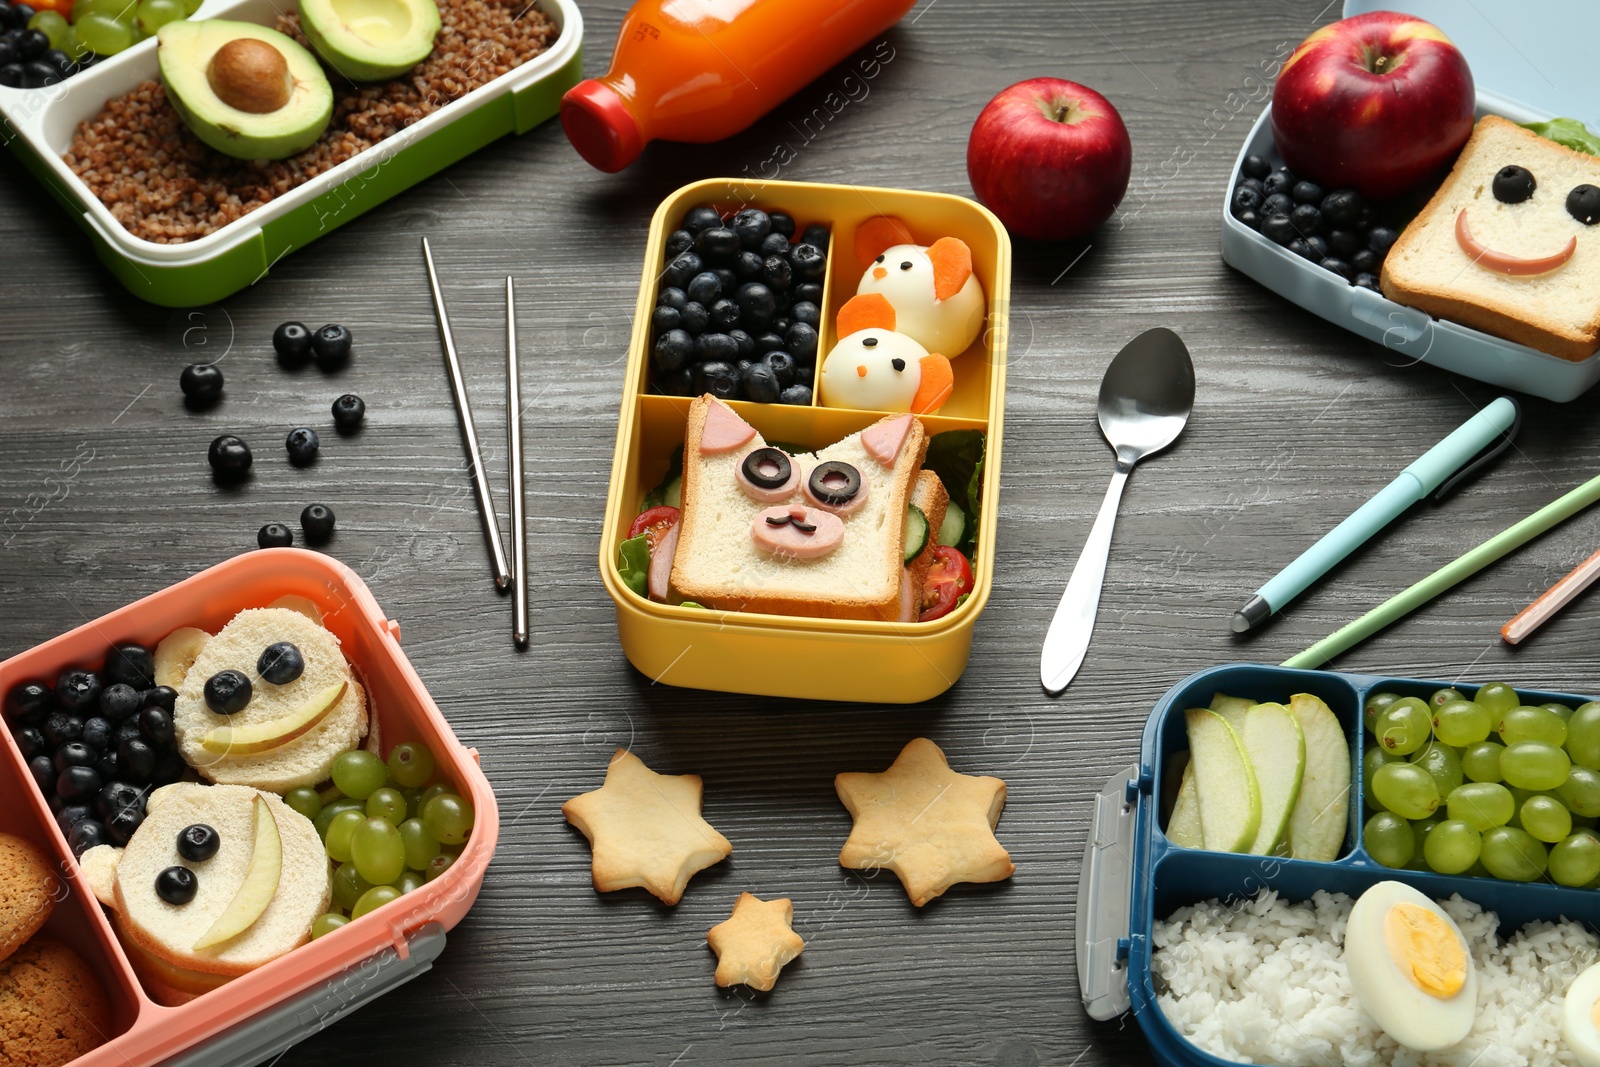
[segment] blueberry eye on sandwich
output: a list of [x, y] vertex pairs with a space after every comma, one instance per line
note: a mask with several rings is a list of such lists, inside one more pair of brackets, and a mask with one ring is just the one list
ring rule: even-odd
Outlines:
[[1582, 184], [1575, 187], [1569, 192], [1566, 202], [1567, 211], [1576, 220], [1586, 225], [1593, 225], [1600, 220], [1600, 188], [1589, 184]]
[[821, 504], [834, 507], [841, 507], [850, 504], [862, 490], [862, 480], [859, 470], [851, 464], [839, 461], [828, 461], [819, 464], [812, 470], [807, 487], [811, 496]]
[[1508, 204], [1516, 204], [1528, 200], [1533, 194], [1536, 188], [1536, 182], [1533, 175], [1525, 168], [1515, 165], [1506, 165], [1495, 174], [1492, 183], [1493, 194], [1498, 201]]
[[264, 680], [275, 685], [287, 685], [300, 677], [304, 673], [305, 663], [303, 655], [296, 645], [289, 642], [279, 642], [267, 647], [258, 658], [257, 671]]
[[219, 714], [231, 715], [243, 710], [248, 704], [253, 694], [253, 686], [249, 679], [240, 671], [228, 669], [218, 672], [206, 681], [203, 691], [204, 701], [212, 711]]

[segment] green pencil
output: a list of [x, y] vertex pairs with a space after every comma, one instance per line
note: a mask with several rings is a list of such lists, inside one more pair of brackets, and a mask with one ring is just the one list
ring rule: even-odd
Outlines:
[[1316, 668], [1546, 531], [1600, 500], [1599, 475], [1492, 537], [1357, 619], [1283, 662], [1283, 667]]

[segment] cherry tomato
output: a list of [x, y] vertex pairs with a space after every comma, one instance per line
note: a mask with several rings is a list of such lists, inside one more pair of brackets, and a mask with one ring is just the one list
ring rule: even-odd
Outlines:
[[36, 11], [52, 10], [70, 19], [71, 14], [74, 4], [74, 0], [38, 0], [38, 2], [29, 4]]
[[953, 610], [960, 596], [970, 592], [975, 584], [969, 561], [957, 549], [947, 546], [936, 546], [933, 551], [933, 560], [926, 579], [919, 622], [935, 621]]
[[630, 539], [646, 533], [648, 547], [653, 551], [665, 531], [680, 521], [680, 510], [675, 507], [663, 505], [647, 509], [636, 517], [629, 529], [627, 537]]

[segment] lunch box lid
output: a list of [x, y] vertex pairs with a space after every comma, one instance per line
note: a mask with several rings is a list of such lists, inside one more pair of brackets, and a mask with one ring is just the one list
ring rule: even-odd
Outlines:
[[1481, 102], [1495, 104], [1494, 110], [1527, 111], [1578, 118], [1593, 130], [1600, 130], [1600, 64], [1595, 63], [1595, 41], [1600, 39], [1600, 7], [1591, 0], [1543, 0], [1537, 3], [1463, 3], [1459, 0], [1408, 0], [1399, 4], [1370, 0], [1346, 0], [1342, 13], [1347, 17], [1384, 9], [1418, 16], [1440, 27], [1463, 53], [1472, 71]]

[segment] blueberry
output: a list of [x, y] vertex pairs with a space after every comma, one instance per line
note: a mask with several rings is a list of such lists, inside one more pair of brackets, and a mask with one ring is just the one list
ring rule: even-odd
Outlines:
[[816, 304], [808, 301], [800, 301], [793, 304], [790, 310], [790, 316], [796, 324], [804, 324], [818, 329], [820, 322], [820, 311]]
[[770, 290], [779, 291], [790, 288], [793, 277], [793, 270], [787, 255], [769, 255], [763, 261], [761, 275], [761, 279]]
[[794, 358], [790, 353], [780, 350], [766, 352], [762, 359], [776, 376], [780, 387], [786, 388], [794, 384], [798, 367]]
[[290, 642], [277, 642], [265, 648], [258, 658], [257, 671], [265, 681], [275, 685], [286, 685], [301, 677], [305, 669], [305, 661], [303, 655], [296, 645]]
[[34, 756], [45, 752], [48, 747], [42, 732], [38, 727], [29, 726], [19, 728], [14, 732], [13, 737], [25, 760], [29, 760]]
[[140, 736], [120, 741], [117, 753], [120, 773], [124, 779], [134, 784], [148, 783], [155, 768], [157, 757], [156, 750]]
[[1593, 225], [1600, 220], [1600, 188], [1590, 184], [1579, 184], [1570, 190], [1565, 202], [1566, 209], [1572, 218], [1585, 225]]
[[791, 319], [786, 316], [780, 315], [772, 320], [769, 327], [775, 332], [786, 336], [792, 324]]
[[700, 303], [691, 301], [687, 303], [681, 311], [682, 328], [693, 336], [704, 332], [709, 326], [709, 313], [706, 307]]
[[85, 718], [69, 712], [59, 710], [46, 717], [42, 725], [41, 731], [48, 745], [53, 749], [65, 743], [81, 740]]
[[302, 322], [290, 321], [281, 324], [275, 330], [272, 337], [272, 344], [280, 362], [287, 366], [301, 366], [312, 356], [312, 336], [310, 331]]
[[684, 217], [681, 227], [693, 235], [710, 228], [721, 226], [722, 220], [720, 213], [708, 205], [700, 205], [690, 210]]
[[1235, 217], [1245, 211], [1259, 211], [1266, 197], [1256, 189], [1245, 186], [1241, 186], [1235, 189], [1231, 197], [1230, 208]]
[[1380, 256], [1385, 255], [1398, 238], [1398, 234], [1393, 228], [1385, 226], [1373, 226], [1368, 233], [1368, 247]]
[[1264, 218], [1261, 225], [1261, 233], [1270, 240], [1281, 245], [1287, 245], [1292, 241], [1298, 238], [1299, 234], [1288, 217], [1280, 214], [1272, 214]]
[[740, 250], [741, 245], [740, 238], [732, 229], [720, 225], [697, 232], [695, 239], [695, 250], [707, 265], [721, 265], [731, 262]]
[[108, 749], [100, 754], [95, 766], [103, 781], [109, 781], [118, 778], [118, 759], [116, 749]]
[[[20, 61], [13, 41], [8, 35], [0, 36], [0, 62], [7, 64], [17, 63]], [[0, 16], [0, 28], [5, 25], [4, 19]]]
[[755, 251], [764, 258], [774, 255], [787, 256], [790, 247], [790, 243], [786, 236], [774, 232], [767, 236]]
[[729, 336], [733, 338], [737, 346], [739, 358], [744, 359], [753, 359], [757, 353], [754, 339], [746, 330], [736, 328], [727, 331]]
[[97, 757], [96, 751], [82, 741], [66, 742], [56, 749], [53, 755], [53, 762], [58, 774], [64, 773], [69, 767], [92, 767]]
[[143, 809], [144, 792], [137, 787], [124, 781], [111, 781], [103, 786], [94, 802], [94, 812], [103, 820], [126, 808]]
[[1324, 221], [1319, 208], [1310, 203], [1301, 203], [1294, 208], [1290, 216], [1291, 222], [1297, 231], [1303, 236], [1308, 237], [1321, 234], [1324, 229]]
[[692, 252], [685, 252], [671, 259], [662, 271], [661, 280], [669, 288], [685, 288], [690, 280], [705, 268], [700, 256]]
[[1276, 193], [1268, 196], [1264, 201], [1259, 213], [1263, 219], [1276, 215], [1289, 216], [1295, 207], [1292, 199], [1285, 193]]
[[1316, 263], [1330, 254], [1329, 242], [1321, 236], [1313, 236], [1305, 239], [1305, 243], [1311, 254], [1310, 258]]
[[719, 332], [727, 332], [738, 327], [741, 321], [741, 312], [738, 304], [731, 300], [724, 298], [716, 301], [709, 309], [710, 329]]
[[782, 388], [774, 369], [765, 362], [750, 363], [742, 374], [742, 383], [746, 399], [757, 403], [774, 403], [778, 401]]
[[1247, 211], [1238, 212], [1235, 216], [1240, 223], [1252, 229], [1259, 230], [1261, 222], [1261, 218], [1256, 211]]
[[740, 279], [731, 269], [719, 267], [711, 272], [718, 278], [722, 285], [722, 292], [726, 294], [734, 293], [740, 284]]
[[[40, 58], [26, 63], [23, 68], [23, 88], [41, 88], [61, 83], [63, 75], [55, 65]], [[29, 31], [29, 33], [36, 33], [40, 31]]]
[[353, 341], [351, 331], [343, 325], [330, 323], [325, 325], [313, 334], [311, 342], [319, 367], [325, 370], [335, 369], [343, 365], [350, 357]]
[[81, 716], [92, 714], [98, 703], [102, 690], [102, 682], [99, 676], [93, 672], [82, 668], [70, 668], [59, 675], [55, 687], [54, 695], [56, 704], [62, 711]]
[[708, 307], [720, 297], [723, 291], [721, 279], [714, 273], [706, 270], [692, 278], [686, 288], [686, 292], [688, 299]]
[[681, 287], [668, 286], [661, 289], [657, 299], [658, 306], [664, 306], [673, 308], [681, 312], [688, 301], [687, 295]]
[[85, 819], [74, 825], [69, 836], [69, 844], [75, 856], [81, 857], [88, 849], [110, 842], [104, 825], [92, 819]]
[[97, 770], [90, 765], [67, 765], [59, 770], [55, 785], [57, 794], [65, 801], [70, 802], [81, 799], [90, 801], [102, 786], [102, 780]]
[[55, 814], [55, 823], [64, 835], [70, 835], [72, 829], [77, 823], [94, 817], [94, 810], [89, 806], [82, 803], [72, 805], [63, 805]]
[[1372, 291], [1381, 293], [1380, 283], [1378, 275], [1370, 272], [1363, 271], [1355, 274], [1354, 283], [1356, 286], [1366, 288]]
[[799, 365], [804, 366], [813, 364], [817, 358], [818, 332], [816, 328], [804, 322], [795, 322], [786, 330], [784, 350], [791, 354]]
[[1329, 256], [1320, 261], [1319, 266], [1348, 280], [1352, 279], [1353, 273], [1350, 263], [1337, 257]]
[[1288, 194], [1296, 184], [1296, 180], [1292, 173], [1286, 168], [1280, 168], [1262, 179], [1263, 189], [1269, 196], [1280, 193]]
[[114, 750], [113, 725], [109, 719], [98, 715], [85, 720], [80, 743], [87, 745], [97, 753]]
[[125, 741], [131, 739], [142, 739], [142, 734], [139, 727], [137, 716], [136, 716], [115, 725], [114, 739], [119, 747]]
[[118, 810], [106, 819], [105, 826], [107, 835], [114, 844], [125, 845], [142, 823], [145, 817], [143, 811], [138, 807], [126, 807]]
[[236, 435], [220, 435], [212, 441], [208, 450], [208, 461], [216, 477], [225, 480], [236, 480], [246, 476], [254, 460], [248, 445]]
[[124, 684], [142, 690], [154, 684], [154, 666], [153, 655], [150, 649], [138, 643], [126, 642], [114, 646], [108, 654], [103, 672], [103, 680], [107, 685]]
[[699, 363], [716, 362], [733, 362], [739, 358], [738, 344], [729, 334], [717, 332], [708, 332], [696, 340], [695, 360]]
[[37, 8], [25, 3], [15, 3], [10, 6], [11, 14], [15, 21], [15, 25], [21, 28], [25, 28], [37, 12]]
[[140, 713], [139, 720], [141, 733], [157, 750], [172, 745], [174, 738], [174, 731], [172, 715], [161, 708], [146, 708]]
[[189, 768], [176, 748], [172, 747], [158, 754], [151, 776], [152, 785], [159, 786], [179, 781], [187, 774]]
[[1316, 262], [1319, 257], [1312, 250], [1306, 239], [1297, 236], [1285, 246], [1288, 250], [1298, 256]]
[[769, 331], [758, 334], [755, 338], [755, 349], [757, 354], [762, 354], [767, 352], [784, 348], [785, 342], [781, 335]]
[[186, 399], [187, 404], [195, 409], [213, 405], [222, 394], [224, 381], [222, 372], [216, 364], [203, 363], [188, 365], [180, 375], [180, 388]]
[[1492, 181], [1492, 191], [1495, 198], [1502, 203], [1514, 204], [1524, 202], [1533, 195], [1537, 184], [1532, 173], [1525, 168], [1515, 165], [1507, 165], [1497, 171]]
[[808, 282], [799, 285], [793, 286], [791, 292], [795, 301], [807, 301], [820, 306], [822, 302], [823, 286], [817, 282]]
[[738, 281], [746, 281], [759, 279], [762, 275], [764, 259], [758, 252], [746, 250], [740, 252], [733, 262], [732, 271]]
[[682, 319], [681, 314], [676, 308], [659, 305], [653, 309], [651, 317], [651, 332], [658, 340], [667, 333], [680, 327]]
[[811, 387], [814, 383], [814, 368], [810, 366], [800, 366], [796, 373], [796, 383]]
[[25, 73], [23, 64], [15, 62], [11, 62], [0, 66], [0, 85], [13, 88], [23, 88]]
[[667, 257], [671, 258], [691, 249], [694, 242], [694, 235], [687, 230], [679, 229], [669, 234], [665, 243], [665, 249]]
[[746, 314], [757, 319], [770, 319], [776, 312], [776, 301], [772, 289], [760, 282], [750, 282], [739, 287], [735, 298], [739, 309]]
[[1353, 229], [1360, 223], [1365, 205], [1361, 195], [1354, 190], [1342, 189], [1328, 193], [1322, 200], [1320, 208], [1331, 227]]
[[1245, 157], [1240, 168], [1240, 172], [1247, 177], [1260, 180], [1269, 176], [1271, 172], [1271, 165], [1260, 156], [1252, 154]]
[[770, 217], [764, 210], [748, 208], [737, 213], [730, 222], [729, 227], [737, 236], [743, 248], [753, 250], [759, 247], [762, 240], [772, 232], [772, 222]]
[[299, 427], [290, 431], [285, 440], [289, 461], [294, 467], [304, 467], [314, 462], [318, 455], [320, 440], [315, 431], [307, 427]]
[[52, 759], [49, 755], [40, 754], [30, 759], [28, 765], [30, 774], [38, 787], [46, 796], [51, 795], [55, 782], [55, 767]]
[[333, 403], [331, 410], [336, 428], [342, 433], [349, 433], [359, 428], [363, 422], [365, 411], [364, 401], [358, 395], [346, 393], [340, 396]]
[[1295, 183], [1291, 191], [1292, 196], [1296, 203], [1315, 205], [1320, 204], [1325, 195], [1323, 188], [1312, 181], [1302, 180]]
[[166, 903], [176, 906], [186, 905], [194, 898], [198, 887], [198, 881], [194, 873], [184, 866], [171, 866], [161, 871], [156, 877], [155, 890], [158, 896]]
[[697, 394], [710, 393], [722, 400], [737, 399], [740, 390], [741, 382], [737, 367], [732, 362], [712, 361], [700, 364], [695, 368], [693, 392]]
[[258, 548], [289, 547], [293, 545], [293, 533], [284, 523], [265, 523], [258, 531], [257, 538]]
[[1349, 257], [1353, 269], [1359, 273], [1371, 273], [1376, 274], [1380, 267], [1382, 261], [1380, 256], [1369, 248], [1360, 248]]
[[686, 365], [693, 356], [695, 349], [695, 342], [693, 337], [683, 329], [671, 329], [659, 336], [655, 342], [652, 351], [656, 367], [665, 371], [674, 371]]
[[795, 279], [802, 282], [819, 281], [825, 271], [826, 260], [824, 251], [816, 245], [804, 242], [795, 246], [791, 251], [789, 257]]
[[217, 853], [220, 845], [220, 834], [211, 826], [202, 822], [184, 827], [177, 836], [177, 850], [181, 857], [191, 862], [199, 863], [207, 861]]
[[155, 686], [145, 691], [142, 695], [142, 707], [158, 707], [169, 712], [174, 712], [177, 694], [173, 688], [168, 686]]
[[5, 719], [14, 724], [32, 724], [40, 722], [55, 705], [52, 690], [44, 684], [36, 681], [17, 684], [7, 695], [5, 706]]
[[1258, 193], [1264, 198], [1266, 194], [1262, 181], [1255, 178], [1246, 177], [1240, 179], [1234, 188], [1247, 188], [1252, 189]]
[[826, 253], [829, 243], [830, 231], [826, 225], [819, 223], [813, 223], [805, 228], [800, 237], [800, 243], [810, 245], [822, 253]]
[[249, 703], [253, 694], [253, 687], [249, 678], [238, 670], [226, 669], [211, 676], [204, 684], [203, 695], [207, 706], [216, 714], [231, 715], [243, 710]]
[[331, 508], [322, 504], [310, 504], [302, 511], [300, 519], [303, 533], [308, 544], [317, 545], [327, 542], [333, 534], [335, 523], [335, 515]]
[[798, 383], [787, 387], [782, 390], [779, 397], [779, 402], [791, 405], [810, 405], [812, 397], [811, 385]]
[[1332, 253], [1342, 258], [1348, 259], [1364, 246], [1359, 235], [1352, 230], [1340, 229], [1333, 229], [1327, 233], [1327, 244]]
[[771, 232], [782, 236], [786, 239], [794, 234], [796, 228], [795, 219], [786, 213], [773, 211], [769, 215]]
[[686, 366], [672, 371], [665, 371], [658, 373], [655, 379], [655, 388], [658, 393], [671, 396], [688, 396], [692, 394], [693, 378], [691, 371]]
[[44, 33], [36, 29], [25, 29], [22, 34], [17, 40], [16, 50], [20, 58], [24, 61], [38, 60], [50, 47], [49, 37]]

